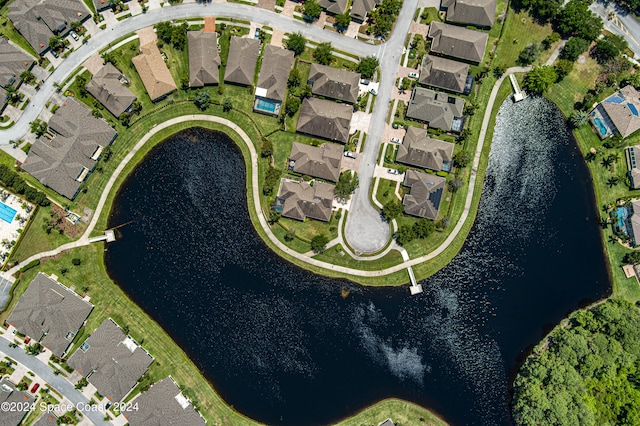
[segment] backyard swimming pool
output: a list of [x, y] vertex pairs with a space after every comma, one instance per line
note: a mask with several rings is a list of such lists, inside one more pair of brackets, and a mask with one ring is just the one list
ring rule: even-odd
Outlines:
[[602, 136], [606, 135], [608, 131], [608, 129], [604, 124], [600, 118], [595, 118], [594, 121], [594, 125], [595, 123], [599, 130], [599, 131]]
[[626, 227], [624, 222], [628, 215], [627, 207], [621, 206], [617, 208], [616, 207], [615, 213], [617, 220], [617, 227], [618, 227], [620, 231], [625, 232], [623, 233], [628, 234]]
[[276, 103], [268, 101], [269, 100], [257, 99], [255, 108], [266, 112], [273, 113], [275, 112], [276, 108]]
[[16, 210], [5, 204], [0, 202], [0, 219], [8, 223], [12, 222], [17, 212]]

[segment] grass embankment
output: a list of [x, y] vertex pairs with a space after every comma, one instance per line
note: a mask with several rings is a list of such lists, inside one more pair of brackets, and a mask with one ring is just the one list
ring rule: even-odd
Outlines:
[[437, 416], [412, 403], [396, 399], [385, 399], [354, 416], [338, 423], [337, 426], [352, 426], [375, 425], [383, 421], [390, 417], [396, 425], [433, 426], [444, 426], [448, 424]]
[[73, 240], [66, 235], [61, 233], [56, 230], [52, 230], [48, 234], [45, 228], [45, 221], [50, 219], [52, 215], [52, 206], [45, 207], [37, 207], [37, 210], [32, 218], [29, 227], [20, 240], [17, 247], [12, 254], [11, 261], [21, 261], [32, 255], [51, 250]]

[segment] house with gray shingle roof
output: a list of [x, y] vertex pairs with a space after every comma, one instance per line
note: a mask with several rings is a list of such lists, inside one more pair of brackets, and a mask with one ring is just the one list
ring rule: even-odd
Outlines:
[[480, 63], [483, 59], [489, 34], [435, 21], [429, 27], [428, 37], [432, 39], [431, 46], [431, 52], [437, 53], [475, 63]]
[[230, 43], [224, 78], [225, 82], [248, 86], [253, 85], [254, 76], [258, 58], [260, 54], [260, 50], [261, 44], [259, 40], [247, 38], [235, 37], [230, 38]]
[[0, 38], [0, 86], [6, 87], [11, 85], [17, 87], [20, 82], [20, 74], [25, 71], [31, 69], [34, 63], [34, 58], [29, 55], [5, 39]]
[[318, 0], [319, 5], [329, 14], [337, 15], [345, 12], [349, 0]]
[[221, 62], [217, 45], [217, 35], [215, 32], [193, 31], [188, 31], [188, 38], [189, 76], [190, 74], [189, 87], [202, 87], [206, 85], [219, 84], [219, 67]]
[[380, 2], [382, 0], [354, 0], [351, 9], [350, 13], [353, 20], [360, 23], [364, 22], [368, 13], [372, 11]]
[[65, 36], [70, 30], [70, 23], [75, 22], [83, 22], [90, 16], [90, 12], [82, 0], [21, 0], [10, 3], [8, 7], [9, 11], [8, 15], [15, 27], [36, 51], [41, 54], [49, 48], [49, 39], [55, 35]]
[[494, 23], [497, 0], [441, 0], [441, 9], [447, 10], [446, 19], [449, 22], [465, 24], [470, 24], [479, 27], [491, 27]]
[[35, 402], [35, 397], [26, 392], [19, 391], [9, 380], [3, 379], [0, 383], [0, 404], [5, 404], [10, 408], [0, 410], [0, 423], [4, 426], [19, 426], [26, 415], [32, 411], [26, 409], [16, 409], [23, 406], [28, 407]]
[[410, 192], [403, 197], [404, 212], [414, 216], [436, 220], [438, 215], [440, 206], [444, 192], [446, 182], [445, 178], [412, 170], [408, 170], [405, 175], [404, 185], [410, 187]]
[[313, 63], [310, 67], [309, 77], [307, 82], [312, 86], [312, 93], [316, 95], [351, 103], [357, 102], [359, 87], [360, 74], [351, 71], [338, 69], [328, 66]]
[[258, 81], [255, 92], [254, 111], [276, 116], [279, 114], [280, 108], [286, 92], [289, 73], [294, 61], [294, 52], [286, 49], [271, 45], [267, 45], [264, 50], [261, 68], [258, 77]]
[[104, 120], [94, 117], [90, 109], [73, 98], [67, 98], [63, 105], [59, 108], [49, 121], [48, 133], [37, 139], [31, 148], [27, 157], [21, 167], [25, 171], [33, 176], [44, 185], [72, 200], [78, 193], [81, 185], [93, 170], [104, 148], [111, 144], [117, 136], [117, 132], [108, 125]]
[[76, 370], [94, 386], [100, 394], [112, 401], [121, 401], [131, 390], [153, 362], [153, 358], [131, 338], [125, 334], [122, 330], [112, 319], [108, 318], [95, 330], [73, 354], [68, 361], [68, 365]]
[[454, 148], [454, 144], [447, 142], [427, 137], [427, 131], [425, 130], [410, 126], [407, 130], [406, 134], [402, 142], [398, 147], [396, 161], [417, 167], [430, 169], [436, 171], [450, 171]]
[[152, 42], [140, 47], [141, 54], [132, 58], [132, 62], [134, 65], [152, 102], [159, 101], [175, 91], [177, 87], [165, 62], [155, 42]]
[[465, 100], [464, 99], [451, 96], [441, 92], [436, 92], [429, 89], [417, 88], [413, 90], [407, 109], [406, 117], [427, 123], [429, 127], [436, 128], [447, 131], [461, 131], [464, 123], [463, 114]]
[[120, 71], [108, 61], [93, 77], [86, 86], [86, 90], [112, 113], [116, 117], [120, 117], [120, 115], [129, 110], [131, 106], [136, 99], [136, 97], [123, 82], [126, 79]]
[[350, 128], [350, 124], [353, 113], [353, 108], [351, 105], [341, 104], [331, 101], [314, 98], [307, 98], [303, 100], [296, 131], [302, 133], [344, 143], [348, 142]]
[[340, 174], [340, 167], [343, 154], [343, 146], [331, 143], [326, 143], [318, 147], [294, 142], [289, 157], [289, 163], [288, 168], [294, 172], [335, 182], [338, 181]]
[[331, 217], [335, 186], [327, 183], [317, 181], [313, 183], [313, 187], [310, 183], [304, 181], [300, 182], [283, 179], [276, 200], [276, 211], [280, 211], [282, 216], [303, 221], [307, 217], [327, 222], [329, 221]]
[[630, 181], [630, 185], [632, 189], [640, 189], [640, 145], [636, 145], [625, 148], [625, 154], [628, 171], [628, 176]]
[[[594, 110], [590, 115], [590, 120], [599, 128], [598, 135], [602, 138], [610, 136], [617, 131], [624, 139], [640, 129], [640, 94], [632, 85], [627, 85], [598, 104]], [[606, 128], [606, 132], [601, 131]]]
[[76, 293], [43, 273], [38, 273], [21, 296], [13, 310], [7, 319], [7, 323], [13, 326], [21, 333], [32, 338], [51, 350], [54, 355], [61, 356], [65, 353], [76, 334], [92, 310], [93, 305], [79, 297]]
[[131, 404], [137, 404], [138, 409], [125, 413], [125, 416], [131, 426], [145, 426], [178, 425], [193, 426], [206, 424], [206, 420], [201, 415], [191, 404], [191, 401], [183, 395], [180, 389], [170, 376], [151, 386], [149, 390], [142, 393], [133, 400]]
[[420, 71], [419, 83], [423, 85], [459, 93], [463, 93], [467, 84], [469, 69], [469, 65], [465, 63], [430, 55], [425, 55], [422, 64]]

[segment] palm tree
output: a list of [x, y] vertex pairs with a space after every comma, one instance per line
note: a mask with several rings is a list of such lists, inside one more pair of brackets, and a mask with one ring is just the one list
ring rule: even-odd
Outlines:
[[610, 156], [603, 158], [601, 161], [601, 165], [606, 168], [610, 168], [613, 163], [613, 158], [612, 160], [611, 156]]
[[616, 176], [611, 176], [607, 181], [607, 185], [611, 188], [619, 183], [620, 179]]
[[596, 158], [596, 154], [592, 152], [587, 152], [586, 156], [585, 154], [585, 159], [587, 162], [591, 162]]
[[617, 238], [614, 234], [610, 234], [608, 238], [608, 241], [611, 243], [615, 243], [619, 240]]

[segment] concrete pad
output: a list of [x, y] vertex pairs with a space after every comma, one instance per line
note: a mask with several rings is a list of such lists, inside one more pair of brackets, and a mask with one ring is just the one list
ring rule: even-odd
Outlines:
[[131, 1], [126, 4], [130, 7], [129, 8], [128, 12], [133, 16], [139, 15], [142, 14], [142, 8], [141, 4], [137, 1]]
[[396, 138], [400, 139], [400, 141], [402, 141], [406, 133], [406, 129], [402, 128], [394, 129], [391, 125], [387, 124], [386, 123], [383, 133], [383, 137], [382, 141], [383, 143], [387, 143], [391, 140], [390, 139], [395, 137]]
[[257, 7], [263, 9], [273, 11], [277, 2], [274, 0], [258, 0]]
[[270, 44], [279, 47], [284, 47], [283, 44], [284, 31], [277, 29], [273, 29]]
[[204, 27], [203, 31], [206, 33], [212, 33], [216, 31], [216, 18], [214, 17], [205, 17], [204, 20]]
[[95, 75], [103, 66], [104, 62], [102, 58], [99, 53], [96, 53], [86, 61], [83, 65], [92, 75]]
[[368, 131], [370, 125], [372, 114], [366, 113], [362, 111], [358, 111], [353, 114], [352, 119], [350, 125], [350, 134], [354, 133], [359, 130], [364, 132]]
[[439, 0], [419, 0], [418, 3], [418, 7], [420, 8], [433, 7], [437, 9], [439, 9], [441, 1]]
[[285, 16], [292, 18], [294, 17], [295, 8], [297, 4], [297, 3], [290, 0], [286, 0], [283, 9], [281, 13], [284, 17]]
[[409, 100], [410, 101], [412, 90], [405, 90], [403, 94], [398, 87], [394, 87], [393, 90], [392, 95], [392, 99], [394, 100], [398, 100], [403, 101], [403, 102], [408, 104]]
[[155, 43], [157, 40], [157, 36], [153, 29], [153, 27], [148, 27], [143, 29], [136, 31], [137, 36], [138, 35], [140, 42], [140, 46], [143, 46], [149, 43]]
[[358, 172], [359, 169], [362, 156], [361, 155], [357, 155], [355, 159], [343, 156], [341, 163], [340, 171], [341, 173], [348, 170]]
[[351, 21], [347, 29], [344, 34], [346, 36], [350, 38], [357, 38], [361, 24], [357, 23], [358, 22]]
[[391, 174], [388, 172], [388, 168], [382, 166], [376, 165], [376, 167], [374, 173], [374, 177], [377, 177], [397, 182], [403, 182], [404, 180], [404, 174]]
[[418, 34], [423, 35], [421, 36], [426, 37], [428, 33], [429, 29], [429, 25], [417, 23], [416, 21], [412, 22], [409, 31], [409, 33]]
[[322, 11], [320, 17], [312, 24], [315, 26], [322, 28], [324, 28], [327, 18], [327, 15], [325, 11]]

